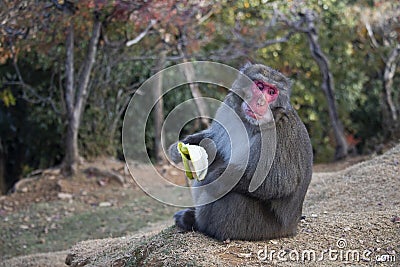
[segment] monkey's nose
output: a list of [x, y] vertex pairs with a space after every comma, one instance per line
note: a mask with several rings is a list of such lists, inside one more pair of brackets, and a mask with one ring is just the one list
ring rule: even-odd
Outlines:
[[260, 106], [264, 106], [266, 104], [266, 100], [264, 96], [262, 96], [264, 95], [260, 96], [257, 102], [257, 105]]

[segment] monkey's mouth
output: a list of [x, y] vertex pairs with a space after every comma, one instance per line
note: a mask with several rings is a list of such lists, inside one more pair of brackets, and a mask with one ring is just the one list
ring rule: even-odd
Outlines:
[[[248, 109], [249, 110], [245, 110], [246, 115], [247, 115], [255, 119], [257, 119], [257, 114], [256, 114], [252, 111]], [[260, 116], [259, 114], [258, 116]]]
[[242, 107], [245, 114], [250, 117], [256, 119], [261, 119], [263, 116], [262, 115], [255, 112], [244, 102], [243, 103]]

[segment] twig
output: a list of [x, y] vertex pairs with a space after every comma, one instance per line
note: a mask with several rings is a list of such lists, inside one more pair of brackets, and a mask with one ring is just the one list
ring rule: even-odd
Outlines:
[[138, 35], [138, 36], [131, 40], [126, 43], [126, 46], [129, 47], [136, 44], [146, 36], [148, 32], [157, 22], [157, 20], [154, 20], [152, 19], [146, 29]]

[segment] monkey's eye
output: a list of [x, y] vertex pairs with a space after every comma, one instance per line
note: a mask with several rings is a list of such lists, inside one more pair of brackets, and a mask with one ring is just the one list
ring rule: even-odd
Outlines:
[[277, 89], [274, 85], [261, 81], [257, 80], [259, 81], [253, 81], [260, 90], [261, 91], [263, 91], [263, 93], [266, 93], [270, 95], [274, 95], [278, 94], [278, 90]]
[[257, 81], [255, 83], [256, 85], [261, 91], [265, 89], [265, 86], [263, 82]]
[[275, 95], [277, 92], [278, 91], [274, 88], [268, 88], [268, 94], [271, 95]]

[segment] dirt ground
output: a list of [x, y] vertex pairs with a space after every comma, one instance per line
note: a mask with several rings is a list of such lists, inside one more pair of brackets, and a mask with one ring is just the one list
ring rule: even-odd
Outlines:
[[[12, 193], [0, 197], [0, 215], [19, 210], [34, 203], [50, 202], [57, 200], [67, 200], [71, 199], [91, 205], [98, 205], [111, 199], [118, 201], [126, 199], [126, 196], [120, 194], [117, 189], [123, 188], [127, 188], [134, 192], [135, 196], [143, 195], [142, 192], [130, 175], [129, 171], [124, 162], [108, 158], [102, 158], [91, 161], [84, 161], [79, 167], [80, 173], [71, 179], [64, 178], [58, 168], [35, 171], [32, 175], [19, 181], [11, 191]], [[169, 166], [156, 166], [157, 170], [161, 173], [169, 180], [177, 184], [183, 184], [185, 181], [181, 173]], [[134, 171], [140, 175], [145, 175], [148, 167], [137, 164]]]
[[[216, 241], [196, 232], [182, 233], [172, 225], [172, 221], [160, 218], [152, 224], [148, 223], [138, 231], [134, 231], [117, 238], [104, 238], [80, 242], [70, 248], [57, 252], [36, 254], [11, 258], [9, 256], [2, 262], [3, 266], [66, 266], [65, 262], [72, 266], [260, 266], [344, 266], [400, 266], [400, 144], [379, 157], [368, 158], [359, 158], [333, 165], [323, 165], [315, 166], [315, 171], [306, 198], [303, 212], [304, 216], [299, 225], [298, 235], [294, 237], [260, 242], [233, 241], [223, 242]], [[16, 193], [0, 198], [0, 214], [2, 219], [12, 218], [12, 214], [29, 206], [31, 202], [54, 201], [70, 202], [68, 194], [72, 195], [73, 201], [80, 201], [92, 206], [100, 206], [123, 207], [123, 203], [144, 195], [133, 182], [120, 184], [119, 178], [91, 174], [84, 171], [81, 177], [72, 181], [57, 178], [57, 170], [33, 179], [34, 183], [19, 186]], [[105, 161], [96, 164], [97, 169], [112, 170], [126, 180], [128, 176], [122, 163]], [[167, 167], [160, 167], [160, 171], [167, 174], [171, 180], [180, 181], [180, 174]], [[29, 220], [22, 225], [31, 227]], [[39, 192], [48, 185], [47, 191]], [[163, 210], [166, 214], [174, 210]], [[135, 212], [139, 211], [144, 207], [139, 207]], [[123, 197], [120, 192], [126, 192]]]

